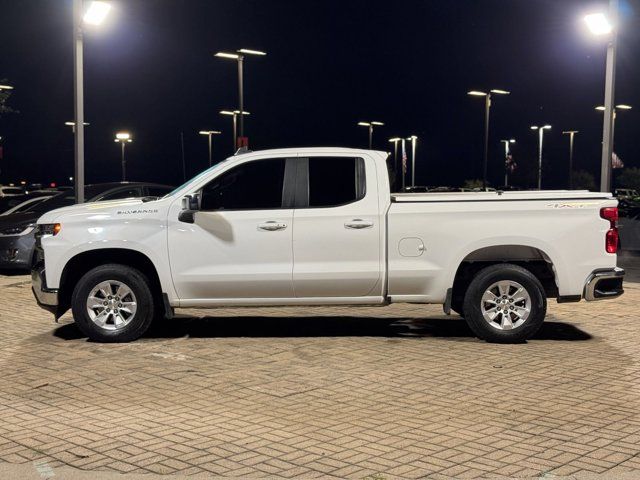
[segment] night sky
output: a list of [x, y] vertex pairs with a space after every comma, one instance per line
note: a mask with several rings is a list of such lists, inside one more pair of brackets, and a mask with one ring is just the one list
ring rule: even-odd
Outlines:
[[[465, 95], [469, 89], [502, 88], [513, 94], [493, 99], [488, 180], [500, 185], [503, 174], [502, 138], [515, 137], [514, 157], [521, 167], [512, 182], [532, 186], [537, 140], [529, 125], [550, 123], [554, 128], [546, 134], [543, 188], [567, 187], [568, 139], [561, 130], [577, 129], [575, 167], [599, 174], [602, 114], [594, 109], [604, 98], [605, 42], [588, 35], [582, 21], [583, 14], [605, 9], [607, 3], [563, 0], [394, 0], [298, 0], [113, 0], [114, 9], [105, 25], [87, 29], [85, 36], [85, 109], [87, 182], [120, 180], [119, 146], [112, 141], [116, 130], [131, 130], [135, 142], [128, 146], [129, 179], [182, 184], [180, 132], [184, 133], [188, 177], [207, 167], [207, 139], [196, 132], [202, 129], [220, 129], [224, 134], [214, 138], [214, 162], [222, 159], [232, 152], [231, 118], [218, 115], [218, 110], [237, 108], [237, 75], [234, 61], [213, 58], [216, 51], [249, 48], [267, 51], [267, 57], [247, 57], [245, 64], [245, 109], [251, 112], [245, 127], [252, 149], [295, 146], [367, 146], [367, 129], [355, 125], [360, 120], [379, 120], [387, 124], [374, 132], [374, 148], [390, 150], [389, 136], [418, 134], [417, 184], [461, 184], [466, 178], [480, 178], [483, 146], [483, 99]], [[71, 0], [0, 0], [0, 76], [16, 87], [9, 105], [21, 112], [0, 118], [0, 135], [6, 137], [0, 184], [23, 179], [31, 181], [61, 181], [73, 173], [73, 136], [64, 122], [73, 119], [73, 69]], [[629, 103], [635, 109], [618, 113], [615, 149], [627, 166], [640, 167], [640, 1], [622, 2], [615, 103]]]

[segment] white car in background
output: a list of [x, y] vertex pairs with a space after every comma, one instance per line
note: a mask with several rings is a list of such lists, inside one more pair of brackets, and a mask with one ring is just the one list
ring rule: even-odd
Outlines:
[[5, 197], [22, 195], [25, 193], [23, 189], [19, 187], [9, 186], [0, 186], [0, 197]]
[[207, 170], [159, 200], [121, 200], [71, 206], [46, 213], [38, 221], [32, 283], [38, 303], [59, 316], [71, 307], [78, 327], [93, 340], [111, 342], [132, 341], [143, 334], [157, 315], [173, 316], [173, 308], [272, 305], [386, 305], [392, 303], [443, 304], [445, 313], [459, 312], [479, 338], [497, 342], [522, 342], [536, 333], [545, 318], [548, 298], [564, 302], [613, 298], [621, 295], [624, 270], [617, 267], [617, 201], [607, 192], [568, 191], [416, 193], [391, 194], [385, 152], [339, 148], [302, 148], [252, 152], [237, 155]]

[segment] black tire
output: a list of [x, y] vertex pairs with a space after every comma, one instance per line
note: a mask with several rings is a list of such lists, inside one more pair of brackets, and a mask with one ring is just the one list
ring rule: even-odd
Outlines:
[[[144, 274], [138, 270], [121, 264], [107, 264], [92, 269], [79, 280], [74, 289], [72, 296], [72, 310], [74, 319], [79, 329], [93, 341], [113, 343], [133, 341], [143, 335], [149, 327], [154, 317], [154, 298], [149, 286], [148, 280]], [[107, 323], [104, 328], [99, 326], [92, 320], [87, 307], [87, 301], [90, 294], [99, 284], [108, 281], [119, 282], [129, 288], [135, 297], [136, 310], [130, 318], [126, 312], [121, 314], [128, 317], [128, 323], [118, 327]], [[105, 315], [114, 322], [114, 316]], [[126, 299], [131, 300], [132, 296]], [[93, 310], [99, 312], [102, 310]]]
[[[466, 291], [463, 308], [467, 323], [476, 336], [489, 342], [502, 343], [521, 343], [531, 338], [540, 329], [546, 314], [546, 297], [544, 289], [538, 279], [529, 271], [519, 266], [511, 264], [497, 264], [485, 268], [477, 273]], [[507, 314], [500, 313], [498, 306], [494, 307], [498, 312], [494, 321], [485, 320], [481, 309], [483, 305], [488, 308], [495, 303], [491, 301], [483, 303], [482, 298], [486, 291], [495, 284], [501, 281], [514, 282], [522, 286], [529, 296], [530, 305], [528, 317], [519, 326], [520, 317], [516, 315], [514, 310], [523, 311], [520, 307], [526, 305], [526, 300], [514, 303], [507, 303], [514, 299], [521, 298], [523, 294], [513, 295], [517, 290], [512, 286], [508, 292], [513, 292], [504, 299], [501, 295], [497, 302], [505, 301], [504, 307]], [[513, 328], [507, 329], [501, 329], [497, 325], [504, 322], [508, 328], [510, 322]], [[493, 291], [498, 292], [498, 287]]]

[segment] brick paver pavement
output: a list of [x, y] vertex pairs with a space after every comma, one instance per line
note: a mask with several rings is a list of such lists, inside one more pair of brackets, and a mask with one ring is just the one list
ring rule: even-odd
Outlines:
[[83, 339], [67, 314], [58, 325], [34, 303], [25, 277], [0, 277], [0, 462], [33, 463], [40, 469], [68, 465], [82, 469], [145, 473], [212, 474], [231, 477], [416, 478], [527, 476], [640, 472], [640, 335], [639, 320], [640, 284], [627, 284], [627, 293], [618, 300], [587, 304], [550, 304], [548, 321], [535, 339], [524, 345], [493, 345], [476, 340], [460, 318], [443, 316], [439, 306], [394, 306], [386, 308], [265, 308], [180, 311], [180, 317], [157, 326], [143, 339], [132, 344], [111, 345], [91, 343]]

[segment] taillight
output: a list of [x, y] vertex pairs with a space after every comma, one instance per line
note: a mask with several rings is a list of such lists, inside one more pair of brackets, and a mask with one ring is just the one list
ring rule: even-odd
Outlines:
[[[616, 207], [605, 207], [600, 209], [600, 216], [604, 219], [608, 220], [613, 223], [617, 222], [619, 217], [618, 212], [618, 208]], [[614, 226], [616, 225], [611, 225]]]
[[617, 223], [619, 216], [617, 207], [605, 207], [600, 210], [600, 217], [607, 220], [610, 222], [610, 229], [606, 232], [605, 241], [605, 248], [607, 253], [615, 254], [617, 251], [619, 240], [617, 225]]
[[606, 234], [605, 241], [605, 245], [607, 253], [615, 254], [617, 252], [618, 244], [618, 232], [617, 228], [613, 228], [608, 230]]

